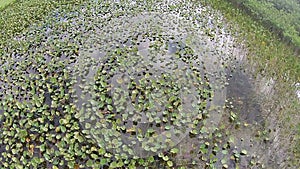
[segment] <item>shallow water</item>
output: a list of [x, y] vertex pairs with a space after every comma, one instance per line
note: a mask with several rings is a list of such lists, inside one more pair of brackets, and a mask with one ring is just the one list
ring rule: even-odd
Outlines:
[[[55, 23], [42, 29], [42, 35], [36, 33], [43, 41], [35, 51], [33, 46], [33, 54], [24, 53], [19, 55], [14, 55], [7, 63], [14, 62], [13, 67], [31, 80], [35, 80], [36, 92], [43, 91], [42, 102], [57, 114], [53, 117], [53, 123], [55, 127], [60, 126], [60, 115], [66, 115], [64, 109], [70, 109], [72, 105], [76, 111], [69, 114], [80, 127], [78, 132], [82, 132], [86, 142], [105, 149], [109, 152], [120, 153], [118, 143], [132, 148], [133, 154], [127, 154], [129, 158], [145, 158], [153, 155], [156, 160], [155, 165], [162, 168], [165, 164], [159, 154], [171, 154], [169, 158], [174, 161], [174, 167], [187, 166], [191, 168], [203, 168], [209, 164], [220, 168], [226, 164], [231, 168], [239, 167], [244, 168], [259, 168], [263, 165], [273, 165], [269, 154], [275, 153], [271, 144], [258, 136], [257, 132], [262, 132], [267, 122], [265, 102], [264, 94], [273, 95], [275, 80], [266, 78], [256, 79], [247, 71], [250, 66], [246, 60], [247, 48], [237, 42], [221, 14], [208, 7], [199, 5], [195, 6], [187, 1], [186, 8], [191, 8], [192, 13], [183, 8], [179, 7], [178, 11], [167, 11], [169, 6], [180, 3], [166, 1], [162, 4], [153, 4], [154, 11], [142, 12], [135, 10], [129, 10], [126, 14], [118, 16], [117, 10], [110, 13], [103, 13], [98, 3], [93, 6], [83, 6], [77, 14], [73, 12], [64, 14], [59, 11], [55, 14]], [[176, 88], [176, 84], [181, 87], [181, 104], [185, 103], [181, 111], [189, 112], [176, 118], [181, 121], [179, 127], [171, 126], [171, 132], [158, 131], [164, 124], [153, 127], [160, 136], [152, 137], [143, 137], [140, 141], [137, 135], [137, 130], [130, 130], [134, 127], [141, 129], [144, 135], [150, 125], [156, 124], [153, 120], [156, 116], [158, 121], [163, 119], [163, 112], [167, 104], [168, 95], [160, 91]], [[149, 94], [140, 94], [141, 97], [149, 96], [154, 102], [155, 107], [140, 110], [138, 106], [138, 99], [131, 100], [132, 93], [127, 86], [131, 77], [136, 84], [142, 84], [141, 80], [147, 73], [151, 74], [148, 81], [159, 81], [164, 74], [173, 77], [163, 82], [172, 84], [167, 87], [159, 86]], [[213, 94], [202, 100], [207, 106], [200, 112], [194, 112], [192, 105], [202, 96], [197, 93], [197, 88], [213, 90]], [[54, 100], [59, 96], [58, 87], [67, 88], [71, 98], [59, 100], [64, 104], [55, 108]], [[17, 87], [13, 84], [9, 84], [0, 81], [0, 93], [9, 93]], [[51, 77], [67, 77], [57, 86], [51, 86], [56, 83], [37, 75], [41, 73]], [[123, 97], [112, 97], [120, 92], [125, 98], [126, 111], [118, 111], [118, 103]], [[193, 84], [194, 80], [193, 71], [189, 66], [193, 66], [200, 72], [201, 82], [197, 85]], [[36, 63], [28, 63], [26, 68], [19, 66], [17, 62], [22, 62], [25, 58]], [[106, 79], [109, 84], [96, 84], [102, 76], [108, 76], [112, 76]], [[30, 91], [25, 91], [25, 95], [14, 96], [21, 101], [25, 100]], [[101, 108], [101, 102], [111, 102], [112, 108]], [[122, 50], [126, 52], [128, 58], [123, 60], [117, 50]], [[124, 4], [127, 9], [135, 8], [139, 9], [137, 4]], [[50, 85], [56, 92], [51, 92], [39, 86], [45, 86]], [[68, 50], [73, 50], [70, 43], [78, 47], [72, 54], [68, 54]], [[32, 40], [32, 35], [21, 37], [15, 39]], [[110, 62], [120, 64], [120, 67], [107, 67]], [[65, 29], [58, 33], [54, 30], [63, 26], [69, 24]], [[173, 144], [167, 144], [166, 137], [169, 133]], [[59, 64], [63, 64], [63, 70], [51, 67]], [[178, 148], [178, 154], [172, 154], [169, 149]], [[100, 85], [106, 86], [107, 92], [100, 91]], [[126, 129], [115, 129], [116, 122]], [[191, 127], [199, 117], [200, 121], [195, 128]], [[183, 58], [176, 58], [177, 52], [182, 52]], [[110, 61], [116, 54], [119, 62]], [[158, 139], [161, 143], [158, 149], [155, 144]], [[66, 87], [66, 81], [71, 81], [70, 87]], [[105, 67], [107, 71], [103, 73], [100, 67]], [[37, 104], [30, 98], [27, 102]], [[48, 54], [38, 56], [41, 51]], [[0, 115], [5, 112], [0, 107]], [[133, 139], [138, 144], [131, 144]], [[240, 154], [245, 149], [247, 154]], [[35, 70], [42, 65], [43, 69]], [[32, 26], [32, 30], [40, 29]], [[101, 101], [103, 93], [106, 97]], [[37, 119], [43, 115], [37, 114]], [[146, 142], [150, 146], [145, 148]], [[116, 86], [123, 90], [118, 91]], [[111, 96], [112, 101], [106, 98]], [[146, 150], [152, 148], [156, 151]], [[70, 107], [64, 107], [68, 103]], [[68, 72], [62, 73], [64, 69]], [[92, 126], [87, 127], [90, 122]], [[109, 118], [115, 116], [119, 118]]]
[[251, 81], [251, 79], [249, 79], [249, 75], [247, 76], [244, 72], [240, 71], [236, 71], [238, 72], [230, 73], [229, 81], [228, 82], [229, 84], [227, 88], [227, 97], [229, 101], [234, 103], [234, 107], [233, 111], [238, 112], [240, 117], [242, 121], [251, 124], [259, 123], [259, 124], [263, 125], [264, 121], [262, 114], [262, 106], [258, 97], [259, 97], [254, 90], [255, 90], [255, 87]]

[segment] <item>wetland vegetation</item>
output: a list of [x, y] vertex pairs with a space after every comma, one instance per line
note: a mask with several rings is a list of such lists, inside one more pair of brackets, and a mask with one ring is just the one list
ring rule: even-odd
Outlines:
[[300, 5], [299, 1], [293, 0], [266, 0], [262, 1], [252, 0], [230, 0], [233, 4], [242, 9], [249, 14], [262, 23], [266, 27], [276, 34], [285, 41], [299, 49], [300, 47]]
[[[26, 1], [20, 0], [0, 10], [0, 66], [0, 168], [7, 168], [154, 168], [298, 168], [300, 155], [299, 142], [300, 132], [300, 101], [297, 95], [297, 85], [300, 81], [300, 59], [292, 46], [279, 40], [278, 36], [271, 32], [227, 1], [214, 0], [198, 1], [134, 1], [130, 2], [93, 0], [87, 1], [72, 0], [68, 1], [56, 1], [38, 0]], [[296, 34], [287, 34], [296, 42]]]

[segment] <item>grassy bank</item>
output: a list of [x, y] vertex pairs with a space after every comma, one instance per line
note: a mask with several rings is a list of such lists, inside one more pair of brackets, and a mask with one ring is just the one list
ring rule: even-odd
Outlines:
[[16, 0], [0, 0], [0, 10], [11, 3], [12, 3]]
[[[249, 16], [244, 14], [240, 9], [236, 8], [229, 2], [224, 2], [220, 0], [210, 0], [205, 1], [214, 8], [221, 11], [225, 16], [229, 23], [232, 23], [232, 30], [236, 30], [239, 34], [239, 39], [245, 43], [249, 48], [249, 59], [252, 60], [259, 59], [260, 63], [257, 63], [257, 71], [263, 71], [267, 69], [273, 69], [265, 72], [270, 75], [275, 74], [279, 76], [284, 79], [288, 78], [296, 82], [300, 80], [300, 63], [299, 54], [295, 54], [293, 51], [293, 47], [288, 45], [284, 43], [275, 35], [270, 31], [266, 29], [258, 22], [254, 20]], [[275, 66], [279, 64], [279, 67]]]
[[276, 34], [282, 39], [290, 44], [295, 46], [299, 53], [300, 45], [300, 5], [299, 1], [293, 0], [265, 0], [261, 1], [255, 0], [229, 0], [234, 6], [238, 8], [243, 9], [243, 11], [251, 16], [263, 24], [266, 28], [270, 30]]
[[[280, 134], [282, 147], [286, 147], [292, 145], [291, 147], [287, 148], [291, 156], [289, 160], [289, 166], [299, 166], [300, 150], [299, 148], [300, 142], [300, 124], [299, 117], [300, 105], [298, 100], [290, 96], [295, 95], [293, 84], [300, 81], [300, 60], [299, 53], [294, 54], [294, 47], [280, 40], [277, 35], [265, 28], [260, 21], [255, 21], [252, 16], [247, 15], [233, 4], [227, 1], [217, 0], [210, 0], [205, 1], [214, 8], [221, 11], [225, 16], [228, 22], [232, 23], [232, 30], [236, 30], [241, 43], [245, 43], [248, 49], [247, 59], [252, 67], [254, 75], [262, 74], [263, 76], [276, 79], [277, 83], [276, 88], [280, 98], [274, 98], [273, 107], [276, 111], [272, 112], [272, 116], [276, 116], [277, 118], [274, 122], [277, 126], [282, 125], [282, 129]], [[272, 18], [275, 16], [271, 15], [265, 18]], [[300, 37], [295, 35], [295, 40]], [[295, 15], [299, 15], [298, 11]], [[296, 24], [300, 21], [298, 20], [295, 24]], [[288, 23], [287, 26], [291, 26]], [[269, 10], [264, 11], [268, 12]]]

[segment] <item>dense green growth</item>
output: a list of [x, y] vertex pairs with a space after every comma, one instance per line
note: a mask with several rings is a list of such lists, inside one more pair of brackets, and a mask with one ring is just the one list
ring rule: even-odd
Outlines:
[[0, 10], [11, 3], [15, 1], [13, 0], [0, 0]]
[[300, 46], [300, 5], [299, 1], [295, 0], [229, 0], [238, 7], [244, 9], [249, 14], [253, 16], [264, 24], [268, 28], [272, 30], [275, 34], [279, 34], [283, 39], [288, 41], [295, 45], [299, 48]]
[[[72, 4], [76, 4], [80, 1], [76, 0], [70, 1], [60, 1], [56, 2], [52, 1], [47, 1], [31, 0], [29, 1], [20, 1], [11, 5], [12, 6], [7, 6], [5, 10], [1, 11], [0, 20], [0, 30], [1, 32], [0, 37], [1, 45], [5, 44], [7, 40], [8, 41], [15, 36], [19, 34], [28, 27], [33, 24], [37, 24], [43, 21], [53, 10], [63, 8], [67, 9]], [[1, 50], [5, 48], [4, 46], [0, 46]]]

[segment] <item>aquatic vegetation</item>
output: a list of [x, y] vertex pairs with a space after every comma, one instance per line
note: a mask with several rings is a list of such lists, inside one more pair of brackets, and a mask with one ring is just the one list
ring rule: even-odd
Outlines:
[[[214, 1], [210, 2], [211, 7], [206, 2], [154, 1], [125, 3], [116, 1], [73, 1], [21, 1], [1, 11], [0, 26], [2, 33], [0, 37], [1, 70], [0, 79], [0, 159], [2, 168], [190, 168], [199, 168], [270, 167], [278, 165], [268, 158], [267, 149], [272, 146], [268, 129], [270, 121], [265, 117], [263, 104], [267, 98], [259, 100], [260, 96], [252, 77], [259, 77], [263, 66], [279, 58], [269, 51], [279, 46], [277, 53], [284, 53], [288, 48], [272, 37], [259, 42], [259, 46], [266, 42], [265, 47], [255, 48], [258, 42], [246, 37], [256, 37], [267, 32], [259, 27], [255, 28], [255, 36], [238, 24], [228, 21], [229, 17], [228, 13], [215, 10]], [[299, 66], [294, 60], [284, 61], [282, 69], [274, 70], [276, 76], [285, 71], [296, 69], [285, 76], [295, 83]], [[263, 76], [269, 78], [273, 73], [268, 66]], [[276, 84], [281, 85], [280, 76], [276, 78]], [[261, 56], [262, 61], [258, 63], [253, 61]], [[220, 8], [225, 7], [228, 3], [220, 3]], [[253, 59], [247, 58], [253, 53]], [[290, 112], [295, 112], [291, 105]]]

